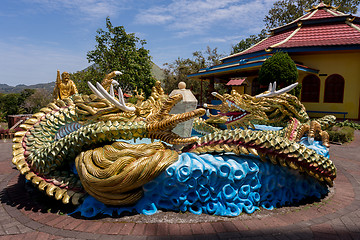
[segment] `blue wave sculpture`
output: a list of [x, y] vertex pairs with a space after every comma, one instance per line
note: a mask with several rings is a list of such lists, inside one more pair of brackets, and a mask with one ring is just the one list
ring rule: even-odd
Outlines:
[[[237, 156], [233, 154], [212, 155], [208, 154], [199, 155], [191, 153], [182, 153], [177, 161], [166, 169], [160, 176], [143, 186], [144, 196], [135, 206], [125, 207], [109, 207], [90, 196], [87, 197], [84, 201], [73, 213], [79, 212], [83, 217], [93, 217], [99, 214], [110, 215], [126, 212], [135, 212], [147, 215], [151, 215], [162, 209], [184, 212], [189, 211], [195, 214], [209, 214], [232, 217], [237, 216], [244, 212], [250, 214], [261, 207], [270, 210], [274, 208], [293, 204], [309, 197], [319, 198], [328, 193], [327, 187], [307, 175], [303, 175], [296, 171], [277, 166], [271, 163], [262, 161], [257, 157], [250, 155]], [[317, 141], [310, 146], [305, 138], [300, 142], [318, 153], [328, 157], [328, 150]]]

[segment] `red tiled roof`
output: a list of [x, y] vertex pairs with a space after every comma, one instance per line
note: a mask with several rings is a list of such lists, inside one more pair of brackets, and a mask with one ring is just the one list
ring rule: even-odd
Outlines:
[[275, 47], [277, 48], [305, 47], [308, 46], [324, 46], [345, 45], [360, 44], [360, 31], [344, 23], [337, 23], [339, 24], [323, 25], [311, 26], [307, 26], [301, 27], [297, 33], [292, 36], [289, 40], [279, 45]]
[[284, 40], [288, 37], [290, 36], [293, 31], [294, 30], [290, 30], [290, 31], [283, 32], [279, 34], [272, 36], [271, 36], [267, 38], [250, 48], [242, 52], [238, 55], [246, 54], [250, 53], [264, 50], [275, 44], [280, 42]]
[[246, 79], [244, 78], [242, 79], [232, 79], [225, 85], [232, 86], [238, 86], [242, 84]]
[[300, 20], [316, 19], [329, 18], [339, 16], [346, 16], [350, 14], [345, 14], [336, 10], [336, 9], [321, 2], [320, 4], [311, 9], [309, 13], [300, 18]]
[[319, 9], [314, 11], [313, 15], [310, 14], [310, 16], [303, 18], [301, 18], [301, 20], [314, 19], [326, 18], [330, 18], [334, 17], [334, 15], [324, 9]]
[[360, 45], [360, 29], [359, 18], [356, 17], [357, 20], [352, 23], [348, 22], [351, 15], [340, 12], [334, 8], [321, 3], [312, 9], [311, 9], [309, 13], [286, 25], [272, 30], [274, 35], [267, 38], [240, 53], [229, 56], [223, 59], [233, 58], [231, 57], [253, 53], [270, 49], [285, 48], [324, 46], [337, 46]]
[[316, 6], [312, 8], [316, 9], [320, 7], [327, 7], [327, 5], [323, 2], [322, 1]]

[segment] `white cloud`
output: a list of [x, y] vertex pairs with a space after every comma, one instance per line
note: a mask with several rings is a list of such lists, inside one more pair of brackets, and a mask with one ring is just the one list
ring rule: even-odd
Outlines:
[[126, 2], [128, 1], [122, 0], [23, 0], [37, 7], [43, 11], [58, 11], [85, 20], [97, 20], [97, 19], [115, 15], [121, 10], [126, 9]]
[[174, 0], [167, 5], [151, 7], [142, 11], [136, 15], [136, 22], [144, 24], [163, 24], [171, 31], [175, 32], [179, 36], [184, 36], [202, 34], [217, 28], [220, 27], [229, 29], [244, 28], [248, 29], [251, 28], [261, 29], [263, 26], [263, 19], [265, 15], [275, 1], [276, 0], [258, 0], [246, 2], [242, 0], [226, 0], [222, 1], [214, 0], [198, 0], [194, 1], [186, 0]]
[[201, 39], [197, 42], [193, 42], [196, 43], [227, 43], [238, 42], [242, 39], [247, 37], [249, 36], [239, 35], [234, 35], [232, 36], [223, 36], [213, 37], [209, 37], [205, 39]]

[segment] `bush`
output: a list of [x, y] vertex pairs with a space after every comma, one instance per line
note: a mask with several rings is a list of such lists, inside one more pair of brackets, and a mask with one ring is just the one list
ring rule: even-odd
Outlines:
[[0, 130], [4, 129], [8, 129], [8, 123], [6, 122], [0, 122]]
[[335, 127], [332, 128], [332, 130], [328, 131], [329, 135], [329, 138], [331, 142], [337, 142], [341, 143], [350, 142], [354, 139], [354, 128], [348, 126], [340, 127], [335, 126]]
[[347, 126], [352, 128], [356, 130], [360, 130], [360, 124], [350, 121], [346, 120], [343, 122], [338, 122], [337, 121], [336, 126], [341, 127]]
[[7, 118], [7, 112], [0, 111], [0, 123], [6, 122], [7, 121], [6, 116]]
[[296, 82], [298, 77], [298, 72], [296, 66], [294, 62], [287, 53], [281, 52], [276, 52], [274, 55], [265, 61], [260, 69], [258, 78], [260, 85], [269, 86], [270, 83], [277, 82], [277, 86], [284, 87], [292, 84]]

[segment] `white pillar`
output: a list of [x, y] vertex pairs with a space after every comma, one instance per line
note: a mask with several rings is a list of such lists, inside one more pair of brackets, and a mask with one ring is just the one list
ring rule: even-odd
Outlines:
[[[183, 98], [182, 101], [181, 101], [174, 106], [171, 111], [170, 114], [175, 114], [188, 112], [196, 109], [198, 101], [193, 94], [189, 89], [186, 89], [186, 85], [183, 81], [178, 84], [179, 89], [176, 89], [171, 92], [169, 96], [172, 96], [178, 94], [182, 94]], [[173, 132], [177, 134], [182, 137], [190, 137], [192, 131], [193, 119], [188, 120], [188, 121], [178, 124], [177, 127], [173, 129]]]

